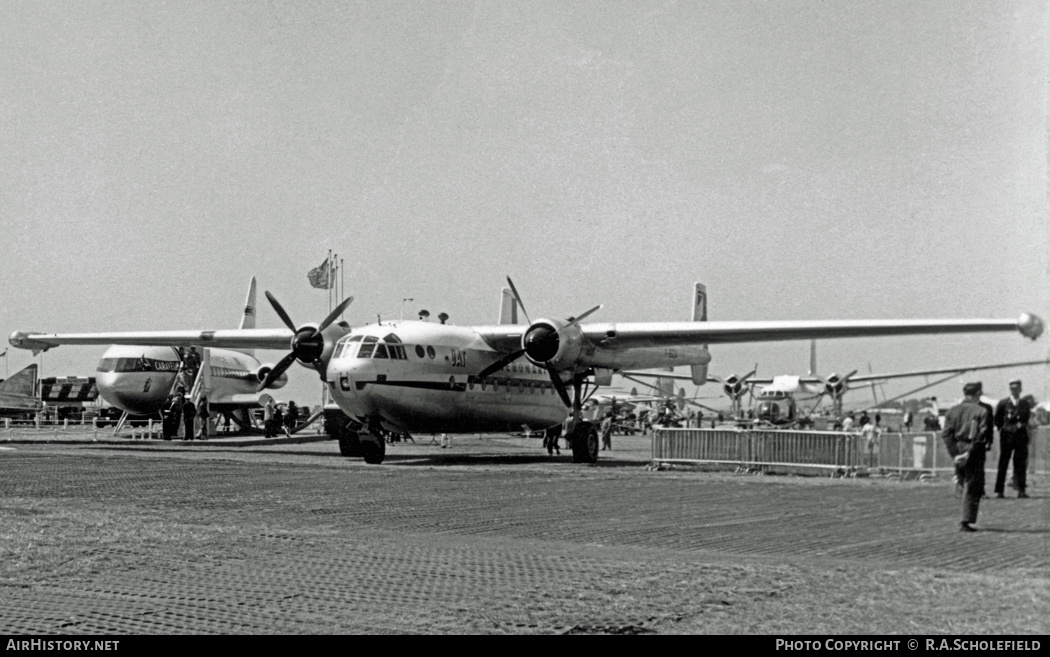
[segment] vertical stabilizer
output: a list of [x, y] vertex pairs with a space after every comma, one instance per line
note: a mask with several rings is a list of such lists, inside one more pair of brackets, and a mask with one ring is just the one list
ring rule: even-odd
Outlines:
[[[692, 298], [692, 321], [708, 321], [707, 306], [707, 299], [706, 286], [696, 281]], [[708, 366], [706, 363], [701, 365], [690, 365], [692, 383], [698, 386], [704, 385], [707, 381], [708, 375]], [[706, 353], [708, 345], [704, 344], [703, 348]]]
[[707, 310], [707, 299], [706, 286], [698, 281], [695, 285], [695, 290], [693, 298], [692, 321], [708, 321]]
[[38, 369], [38, 364], [32, 363], [9, 378], [0, 382], [0, 393], [6, 395], [30, 398], [35, 398], [36, 394], [36, 385]]
[[519, 323], [518, 314], [518, 305], [516, 300], [509, 288], [503, 288], [501, 298], [499, 319], [498, 323], [501, 325], [513, 325]]
[[[256, 328], [256, 316], [257, 312], [256, 301], [256, 279], [253, 275], [250, 279], [249, 286], [241, 321], [239, 329], [251, 329]], [[250, 349], [240, 350], [247, 354], [254, 356], [254, 350]]]

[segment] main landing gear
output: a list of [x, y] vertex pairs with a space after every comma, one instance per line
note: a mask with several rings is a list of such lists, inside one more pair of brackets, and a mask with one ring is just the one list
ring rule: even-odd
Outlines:
[[379, 464], [385, 459], [385, 438], [381, 426], [376, 422], [369, 422], [369, 434], [360, 438], [364, 459], [367, 464]]
[[363, 435], [357, 430], [363, 427], [359, 424], [352, 421], [340, 412], [334, 412], [330, 414], [326, 411], [325, 420], [326, 433], [338, 441], [340, 454], [345, 457], [363, 457], [366, 463], [373, 464], [380, 464], [385, 459], [385, 440], [381, 431], [378, 426], [371, 427], [368, 433]]
[[573, 455], [573, 463], [595, 464], [598, 460], [599, 444], [598, 428], [591, 422], [582, 420], [582, 387], [587, 378], [587, 374], [574, 374], [572, 382], [573, 388], [573, 395], [571, 407], [571, 429], [568, 436]]
[[582, 421], [577, 423], [570, 436], [570, 442], [572, 449], [574, 463], [583, 463], [592, 464], [598, 462], [599, 438], [597, 429], [592, 422]]

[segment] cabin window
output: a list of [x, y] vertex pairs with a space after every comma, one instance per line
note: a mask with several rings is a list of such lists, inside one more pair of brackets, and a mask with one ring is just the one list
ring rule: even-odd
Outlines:
[[416, 345], [415, 347], [415, 351], [417, 355], [417, 357], [422, 358], [424, 357], [425, 353], [424, 347], [420, 345]]
[[426, 348], [427, 354], [431, 359], [435, 358], [436, 356], [436, 352], [433, 346], [427, 346]]

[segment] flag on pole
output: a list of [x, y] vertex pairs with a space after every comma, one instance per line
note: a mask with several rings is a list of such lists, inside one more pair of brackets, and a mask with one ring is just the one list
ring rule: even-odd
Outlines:
[[308, 279], [312, 287], [322, 289], [330, 289], [332, 280], [330, 263], [327, 257], [322, 264], [315, 268], [311, 269], [308, 273]]

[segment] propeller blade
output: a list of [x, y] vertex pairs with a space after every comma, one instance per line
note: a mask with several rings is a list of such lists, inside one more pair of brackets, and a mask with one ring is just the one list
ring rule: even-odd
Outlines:
[[579, 316], [573, 319], [567, 324], [559, 330], [560, 331], [565, 329], [578, 323], [591, 314], [597, 311], [604, 306], [600, 304], [594, 307], [587, 311], [583, 313]]
[[526, 352], [522, 349], [511, 353], [485, 368], [475, 376], [479, 379], [482, 379], [502, 369], [519, 358]]
[[295, 332], [297, 328], [283, 308], [276, 299], [269, 291], [265, 291], [265, 295], [268, 300], [275, 311], [289, 329]]
[[515, 298], [527, 320], [530, 325], [532, 323], [525, 308], [525, 307], [517, 290], [509, 276], [507, 278], [508, 283]]
[[333, 323], [338, 316], [351, 304], [355, 297], [350, 296], [337, 306], [321, 323], [317, 328], [317, 332], [323, 332], [329, 325]]
[[275, 365], [273, 369], [268, 374], [262, 383], [257, 387], [256, 392], [261, 392], [267, 388], [283, 374], [291, 365], [295, 361], [296, 357], [295, 353], [291, 352]]
[[545, 364], [551, 380], [563, 402], [567, 408], [571, 408], [572, 404], [571, 400], [557, 370], [548, 362]]

